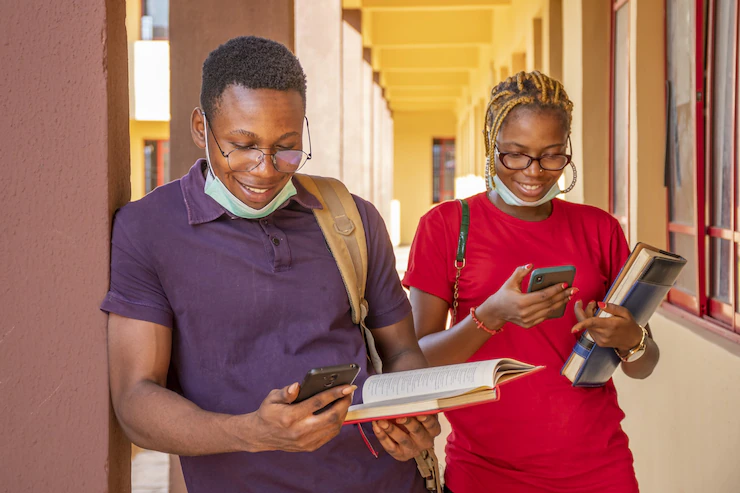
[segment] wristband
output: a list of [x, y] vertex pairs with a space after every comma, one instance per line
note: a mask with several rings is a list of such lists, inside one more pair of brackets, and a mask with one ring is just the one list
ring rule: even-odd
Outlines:
[[501, 331], [504, 327], [500, 327], [496, 329], [490, 329], [482, 322], [478, 319], [475, 313], [475, 307], [470, 308], [470, 314], [477, 327], [491, 335], [495, 335]]

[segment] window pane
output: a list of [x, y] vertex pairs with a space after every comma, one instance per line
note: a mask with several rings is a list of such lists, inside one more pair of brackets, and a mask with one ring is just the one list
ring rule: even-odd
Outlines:
[[730, 303], [730, 282], [731, 270], [730, 265], [732, 260], [731, 255], [733, 245], [731, 241], [717, 238], [711, 238], [710, 243], [712, 277], [710, 284], [710, 296], [725, 303]]
[[694, 225], [695, 203], [695, 177], [694, 160], [696, 112], [694, 102], [695, 86], [695, 56], [694, 52], [695, 28], [695, 0], [674, 0], [667, 3], [667, 73], [671, 89], [669, 104], [670, 119], [668, 123], [669, 141], [669, 208], [671, 221], [688, 225]]
[[737, 250], [736, 255], [736, 260], [737, 262], [733, 271], [732, 275], [736, 277], [732, 280], [735, 286], [735, 310], [740, 312], [740, 289], [737, 288], [737, 282], [740, 277], [740, 245], [736, 245]]
[[612, 137], [613, 141], [612, 210], [615, 216], [627, 216], [628, 212], [627, 195], [627, 180], [629, 151], [627, 146], [628, 126], [628, 108], [629, 28], [629, 5], [627, 4], [616, 12], [615, 19], [614, 59], [613, 132]]
[[162, 166], [158, 170], [158, 186], [163, 184], [169, 181], [170, 171], [170, 145], [169, 140], [165, 141], [159, 141], [159, 152], [161, 156]]
[[452, 200], [454, 197], [455, 171], [455, 140], [446, 140], [443, 149], [444, 177], [444, 189], [442, 192], [442, 200]]
[[692, 295], [696, 295], [697, 291], [696, 284], [697, 267], [696, 256], [696, 248], [695, 239], [693, 236], [676, 233], [670, 233], [670, 251], [682, 256], [687, 259], [687, 265], [682, 271], [676, 283], [676, 287]]
[[436, 203], [440, 201], [440, 184], [441, 144], [436, 138], [433, 142], [433, 202]]
[[157, 162], [158, 158], [157, 153], [157, 141], [148, 141], [144, 141], [145, 189], [145, 193], [148, 193], [157, 187]]
[[735, 17], [735, 0], [718, 0], [716, 4], [715, 31], [712, 108], [712, 183], [711, 194], [713, 207], [712, 216], [714, 225], [724, 228], [731, 228], [732, 158], [733, 139], [732, 135], [733, 115], [732, 106], [734, 85], [733, 47], [734, 43], [733, 24]]
[[145, 0], [142, 4], [142, 39], [168, 39], [169, 9], [169, 0]]

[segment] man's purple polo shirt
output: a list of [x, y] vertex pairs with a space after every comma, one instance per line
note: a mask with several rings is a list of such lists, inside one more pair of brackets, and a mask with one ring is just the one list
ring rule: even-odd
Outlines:
[[[142, 199], [127, 205], [117, 212], [113, 229], [110, 291], [100, 308], [126, 317], [158, 323], [173, 329], [172, 358], [167, 385], [207, 411], [236, 414], [254, 412], [270, 391], [300, 380], [310, 368], [355, 362], [363, 367], [356, 383], [361, 387], [368, 375], [364, 344], [357, 326], [353, 325], [345, 287], [311, 209], [320, 207], [319, 201], [296, 182], [297, 194], [283, 207], [261, 220], [234, 218], [204, 192], [204, 160], [199, 160], [183, 178], [158, 188]], [[298, 492], [398, 492], [425, 491], [413, 460], [402, 464], [385, 453], [368, 425], [364, 430], [381, 457], [374, 459], [355, 426], [346, 426], [334, 440], [313, 453], [257, 452], [180, 458], [189, 493]], [[410, 306], [397, 276], [393, 251], [382, 219], [372, 204], [355, 197], [366, 230], [369, 264], [366, 296], [369, 304], [368, 327], [377, 328], [397, 323], [410, 313]], [[356, 391], [355, 403], [360, 402], [360, 390]]]

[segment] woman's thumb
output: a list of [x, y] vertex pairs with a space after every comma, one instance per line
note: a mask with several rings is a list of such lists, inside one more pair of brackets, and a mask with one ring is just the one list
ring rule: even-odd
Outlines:
[[532, 264], [529, 264], [516, 268], [506, 283], [509, 288], [516, 289], [520, 289], [522, 281], [531, 270], [532, 268]]

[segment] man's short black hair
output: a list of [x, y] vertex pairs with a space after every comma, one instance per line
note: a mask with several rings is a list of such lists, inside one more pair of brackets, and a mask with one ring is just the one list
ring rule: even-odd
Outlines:
[[255, 36], [244, 36], [231, 39], [211, 52], [204, 62], [202, 70], [202, 82], [200, 99], [202, 110], [211, 117], [217, 110], [220, 98], [229, 85], [238, 85], [251, 89], [272, 89], [284, 91], [294, 90], [300, 93], [305, 109], [306, 97], [306, 77], [298, 59], [287, 47], [275, 41]]

